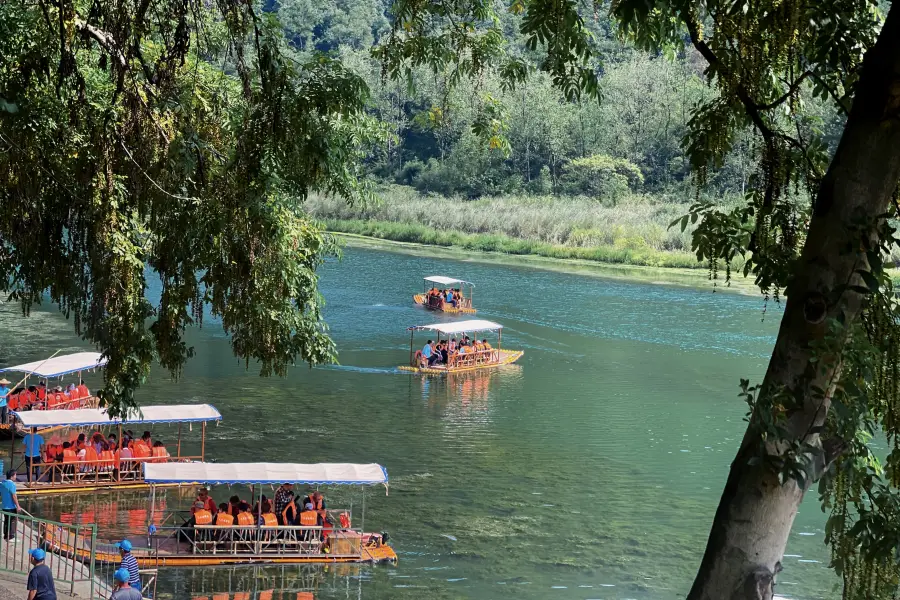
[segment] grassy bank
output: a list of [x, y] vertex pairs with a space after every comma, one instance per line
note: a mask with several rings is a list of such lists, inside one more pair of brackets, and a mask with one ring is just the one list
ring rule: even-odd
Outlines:
[[658, 267], [702, 268], [690, 250], [690, 233], [668, 228], [668, 224], [687, 210], [684, 204], [655, 202], [644, 196], [632, 196], [612, 207], [587, 199], [565, 199], [549, 197], [506, 197], [469, 201], [460, 199], [424, 197], [408, 189], [395, 187], [381, 192], [379, 202], [363, 206], [351, 206], [339, 199], [314, 197], [307, 201], [306, 209], [333, 231], [389, 240], [478, 251]]
[[439, 230], [429, 226], [383, 221], [366, 221], [355, 219], [323, 219], [329, 231], [372, 237], [379, 239], [477, 251], [494, 252], [517, 255], [529, 255], [560, 259], [577, 259], [609, 263], [661, 267], [696, 268], [700, 266], [693, 255], [682, 252], [658, 251], [651, 248], [634, 248], [610, 246], [577, 247], [551, 244], [539, 241], [513, 238], [503, 234], [471, 234], [458, 231]]

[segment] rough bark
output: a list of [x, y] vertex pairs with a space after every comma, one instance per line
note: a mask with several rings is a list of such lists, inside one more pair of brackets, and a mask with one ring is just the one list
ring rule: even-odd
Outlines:
[[[777, 390], [789, 390], [802, 406], [790, 414], [787, 426], [793, 439], [821, 445], [815, 428], [824, 422], [829, 406], [829, 391], [823, 400], [813, 389], [829, 390], [840, 360], [834, 360], [832, 369], [816, 369], [811, 362], [811, 344], [824, 338], [828, 321], [842, 314], [849, 321], [858, 317], [863, 297], [854, 291], [835, 292], [848, 283], [861, 284], [855, 270], [869, 267], [857, 252], [848, 252], [846, 247], [859, 247], [859, 232], [853, 229], [860, 221], [873, 222], [889, 208], [891, 197], [900, 180], [900, 7], [893, 3], [876, 45], [866, 53], [854, 103], [834, 158], [819, 189], [808, 234], [797, 271], [788, 289], [786, 308], [761, 392], [768, 395]], [[782, 485], [775, 474], [764, 465], [749, 465], [749, 459], [757, 453], [759, 435], [754, 414], [733, 464], [713, 523], [704, 557], [688, 598], [692, 600], [767, 600], [773, 598], [775, 578], [797, 510], [805, 491], [792, 479]], [[783, 446], [769, 446], [769, 453], [783, 452]]]

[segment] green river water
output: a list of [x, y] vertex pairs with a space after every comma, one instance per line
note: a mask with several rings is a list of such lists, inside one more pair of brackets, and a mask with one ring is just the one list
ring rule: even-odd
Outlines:
[[[311, 369], [297, 365], [285, 379], [262, 379], [234, 359], [221, 328], [211, 319], [189, 336], [198, 353], [177, 383], [159, 369], [138, 396], [143, 404], [209, 402], [223, 412], [223, 423], [208, 430], [207, 457], [222, 461], [379, 462], [390, 472], [390, 495], [371, 487], [366, 494], [366, 529], [389, 532], [400, 559], [396, 566], [177, 569], [161, 573], [158, 597], [182, 600], [226, 591], [287, 590], [315, 590], [315, 598], [413, 599], [647, 599], [684, 597], [701, 556], [719, 494], [744, 427], [745, 406], [737, 397], [739, 378], [761, 379], [774, 341], [781, 309], [770, 307], [764, 318], [761, 298], [692, 288], [635, 283], [514, 266], [350, 247], [341, 262], [328, 263], [321, 275], [327, 318], [340, 351], [340, 366]], [[519, 364], [492, 372], [448, 379], [407, 375], [394, 369], [408, 358], [408, 326], [443, 319], [411, 305], [411, 296], [426, 274], [448, 274], [476, 282], [477, 316], [504, 324], [503, 346], [526, 351]], [[823, 541], [824, 518], [812, 493], [803, 505], [791, 535], [777, 592], [785, 598], [838, 598]], [[9, 365], [83, 347], [62, 317], [48, 308], [23, 319], [14, 306], [0, 309], [0, 364]], [[52, 518], [95, 520], [107, 538], [136, 526], [126, 509], [146, 506], [147, 494], [109, 493], [29, 502], [31, 510]], [[359, 525], [360, 489], [327, 489], [332, 507], [352, 504]], [[189, 495], [172, 490], [163, 495], [168, 508], [188, 506]], [[173, 443], [176, 428], [164, 425], [154, 435]], [[186, 450], [195, 447], [200, 434], [185, 432]], [[212, 496], [220, 503], [232, 492], [217, 487]]]

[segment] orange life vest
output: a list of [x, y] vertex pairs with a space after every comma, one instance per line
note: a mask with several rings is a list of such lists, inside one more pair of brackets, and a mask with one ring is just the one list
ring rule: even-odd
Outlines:
[[311, 510], [309, 511], [304, 511], [300, 513], [300, 526], [313, 526], [317, 525], [318, 521], [318, 512]]
[[274, 527], [278, 526], [276, 515], [272, 513], [264, 513], [262, 516], [264, 526]]
[[152, 450], [153, 462], [158, 463], [167, 462], [168, 453], [164, 447], [155, 447], [150, 450]]
[[195, 525], [208, 525], [212, 523], [213, 518], [211, 513], [204, 509], [202, 510], [198, 510], [194, 513]]
[[104, 464], [106, 466], [113, 466], [116, 462], [116, 456], [111, 450], [105, 450], [100, 453], [100, 459]]
[[91, 462], [95, 462], [99, 459], [96, 451], [94, 447], [89, 444], [85, 449], [85, 456], [84, 460], [86, 463]]
[[238, 525], [245, 526], [254, 525], [254, 519], [252, 514], [248, 512], [242, 512], [238, 514]]
[[219, 512], [216, 516], [215, 524], [218, 526], [232, 526], [234, 523], [234, 517], [226, 512]]
[[76, 452], [72, 448], [67, 448], [63, 450], [63, 462], [66, 463], [76, 462], [77, 458]]
[[151, 456], [151, 450], [145, 443], [140, 442], [134, 444], [133, 453], [135, 458], [147, 458]]

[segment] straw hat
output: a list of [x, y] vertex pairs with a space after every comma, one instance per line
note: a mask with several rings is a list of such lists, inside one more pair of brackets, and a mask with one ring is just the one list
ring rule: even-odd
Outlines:
[[11, 382], [8, 380], [4, 378], [2, 379], [0, 379], [0, 385], [9, 385]]

